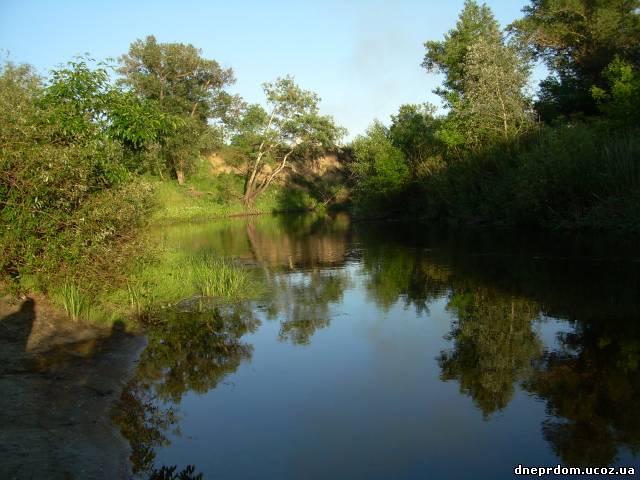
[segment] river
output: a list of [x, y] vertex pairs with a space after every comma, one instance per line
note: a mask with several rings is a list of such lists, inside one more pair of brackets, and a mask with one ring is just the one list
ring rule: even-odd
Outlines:
[[162, 241], [190, 252], [215, 251], [253, 270], [266, 287], [254, 301], [228, 305], [184, 303], [167, 313], [163, 325], [152, 329], [136, 375], [123, 395], [116, 421], [131, 444], [133, 465], [141, 477], [154, 465], [192, 465], [208, 479], [324, 479], [511, 478], [516, 465], [638, 466], [640, 447], [640, 258], [635, 241], [596, 235], [473, 230], [445, 230], [395, 222], [353, 222], [344, 214], [329, 216], [267, 216], [172, 226], [157, 232]]

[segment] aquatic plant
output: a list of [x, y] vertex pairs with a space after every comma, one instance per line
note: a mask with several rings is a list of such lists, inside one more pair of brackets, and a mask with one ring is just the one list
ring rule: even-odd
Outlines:
[[236, 298], [241, 296], [252, 286], [252, 282], [247, 271], [236, 266], [228, 259], [217, 257], [211, 254], [207, 254], [203, 256], [191, 259], [192, 276], [192, 280], [199, 294], [208, 297], [219, 297]]

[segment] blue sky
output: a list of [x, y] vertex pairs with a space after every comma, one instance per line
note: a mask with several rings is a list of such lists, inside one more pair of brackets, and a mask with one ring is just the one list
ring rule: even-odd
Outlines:
[[[291, 73], [300, 85], [316, 92], [322, 97], [321, 108], [349, 130], [350, 137], [363, 132], [374, 117], [386, 122], [402, 103], [440, 102], [432, 92], [441, 79], [419, 67], [424, 53], [423, 41], [440, 38], [454, 25], [464, 0], [380, 1], [229, 1], [90, 1], [0, 0], [0, 46], [12, 61], [32, 63], [43, 74], [53, 67], [69, 60], [75, 55], [87, 52], [97, 59], [116, 57], [126, 52], [131, 41], [153, 33], [159, 41], [191, 43], [202, 49], [204, 56], [234, 69], [238, 81], [231, 89], [253, 103], [262, 100], [261, 83]], [[529, 2], [522, 0], [496, 0], [487, 2], [503, 26], [520, 16], [521, 8]]]

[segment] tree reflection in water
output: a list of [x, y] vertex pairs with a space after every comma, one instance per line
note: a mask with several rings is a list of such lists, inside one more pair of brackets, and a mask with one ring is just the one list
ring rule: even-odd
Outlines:
[[455, 346], [451, 351], [441, 353], [439, 360], [442, 380], [457, 380], [460, 384], [460, 391], [472, 397], [476, 405], [486, 418], [494, 412], [505, 408], [513, 396], [515, 385], [531, 373], [532, 361], [540, 356], [542, 349], [540, 340], [532, 329], [532, 320], [538, 315], [539, 309], [535, 303], [524, 299], [501, 294], [495, 290], [477, 287], [457, 290], [451, 293], [447, 308], [454, 316], [452, 330], [449, 338]]
[[574, 332], [560, 336], [562, 350], [555, 352], [548, 352], [539, 366], [525, 384], [527, 389], [546, 401], [551, 418], [543, 423], [543, 434], [558, 456], [568, 464], [591, 465], [606, 465], [615, 462], [620, 447], [626, 447], [636, 455], [640, 452], [640, 344], [640, 327], [636, 321], [626, 322], [628, 326], [606, 322], [576, 324]]
[[[445, 293], [453, 327], [448, 337], [453, 347], [438, 356], [442, 379], [459, 381], [461, 393], [470, 396], [485, 418], [507, 407], [518, 387], [546, 402], [548, 417], [541, 425], [542, 433], [562, 462], [571, 465], [607, 465], [615, 462], [621, 449], [628, 449], [634, 456], [640, 454], [640, 264], [615, 258], [610, 261], [601, 260], [608, 255], [630, 255], [617, 249], [626, 244], [615, 239], [597, 238], [591, 243], [583, 236], [575, 240], [546, 238], [543, 250], [548, 257], [539, 258], [540, 240], [506, 235], [494, 236], [479, 233], [421, 237], [414, 229], [363, 229], [368, 244], [364, 249], [363, 266], [368, 273], [366, 288], [373, 300], [386, 310], [401, 298], [419, 312]], [[546, 316], [567, 320], [570, 332], [557, 334], [558, 348], [545, 350], [534, 329], [535, 324]], [[501, 254], [478, 254], [485, 251]]]
[[166, 402], [177, 406], [185, 393], [191, 391], [202, 393], [212, 389], [228, 375], [234, 372], [242, 362], [251, 358], [252, 346], [241, 341], [242, 336], [255, 330], [260, 322], [254, 315], [252, 307], [247, 302], [223, 306], [202, 304], [207, 300], [198, 300], [182, 305], [183, 311], [179, 309], [168, 311], [148, 330], [148, 345], [141, 357], [136, 375], [123, 394], [114, 419], [132, 447], [131, 461], [135, 472], [151, 470], [154, 464], [156, 447], [168, 445], [166, 432], [177, 425], [178, 415], [175, 407], [166, 407]]
[[291, 275], [274, 274], [274, 297], [267, 312], [270, 319], [279, 318], [280, 322], [279, 340], [284, 341], [290, 341], [294, 344], [301, 345], [308, 344], [313, 334], [318, 330], [329, 326], [331, 319], [330, 307], [341, 302], [343, 297], [343, 293], [349, 286], [350, 282], [348, 274], [345, 270], [314, 270], [303, 274]]
[[[420, 316], [437, 302], [444, 302], [451, 321], [448, 346], [437, 357], [441, 380], [458, 382], [461, 394], [468, 395], [485, 419], [507, 407], [518, 389], [545, 401], [547, 414], [541, 426], [542, 434], [563, 464], [612, 464], [624, 448], [639, 454], [640, 448], [640, 264], [631, 262], [596, 262], [584, 259], [600, 257], [581, 242], [582, 259], [567, 260], [575, 244], [568, 240], [562, 253], [554, 254], [555, 245], [544, 245], [545, 258], [538, 256], [541, 248], [535, 241], [532, 245], [504, 234], [499, 237], [430, 235], [425, 238], [398, 227], [351, 226], [344, 222], [335, 228], [318, 221], [285, 225], [239, 224], [235, 231], [221, 231], [221, 238], [245, 236], [247, 252], [237, 251], [240, 258], [252, 257], [262, 270], [272, 296], [265, 300], [267, 318], [280, 320], [279, 340], [308, 345], [317, 331], [330, 326], [333, 307], [344, 302], [344, 291], [361, 285], [369, 302], [387, 314], [398, 301]], [[213, 388], [252, 355], [252, 347], [240, 339], [259, 324], [250, 303], [224, 307], [183, 303], [183, 311], [169, 312], [149, 332], [149, 346], [141, 358], [138, 374], [123, 397], [118, 420], [133, 449], [133, 460], [138, 470], [152, 467], [156, 448], [167, 443], [166, 432], [177, 425], [178, 415], [168, 404], [178, 405], [186, 391], [205, 392]], [[554, 345], [545, 347], [536, 332], [547, 317], [565, 324]], [[357, 268], [344, 268], [348, 260]]]

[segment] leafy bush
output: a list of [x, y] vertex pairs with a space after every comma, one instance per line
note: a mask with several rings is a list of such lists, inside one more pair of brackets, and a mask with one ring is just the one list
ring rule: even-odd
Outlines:
[[401, 150], [394, 146], [390, 141], [387, 130], [381, 123], [375, 122], [367, 131], [366, 135], [357, 137], [352, 143], [353, 161], [349, 166], [355, 184], [354, 193], [358, 203], [365, 205], [373, 205], [392, 201], [407, 183], [410, 173]]
[[52, 73], [52, 80], [47, 85], [26, 66], [5, 65], [0, 72], [0, 219], [3, 229], [0, 247], [0, 267], [3, 277], [10, 277], [17, 281], [24, 275], [36, 275], [44, 279], [84, 265], [88, 266], [118, 241], [129, 237], [151, 206], [151, 187], [131, 172], [130, 164], [137, 153], [126, 143], [113, 136], [113, 125], [109, 120], [110, 107], [120, 101], [109, 85], [105, 69], [90, 69], [82, 60]]

